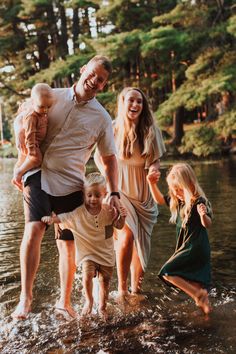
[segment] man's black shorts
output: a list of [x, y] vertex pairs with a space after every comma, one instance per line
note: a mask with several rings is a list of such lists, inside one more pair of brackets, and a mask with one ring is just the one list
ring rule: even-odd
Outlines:
[[[65, 196], [52, 196], [48, 194], [41, 189], [41, 171], [40, 171], [28, 177], [24, 184], [23, 195], [24, 201], [24, 205], [25, 223], [35, 221], [40, 221], [43, 216], [51, 215], [52, 211], [58, 214], [72, 211], [83, 203], [83, 191], [78, 191], [73, 193]], [[62, 230], [56, 223], [55, 228], [55, 236], [57, 239], [68, 240], [73, 240], [74, 238], [72, 232], [67, 229]]]

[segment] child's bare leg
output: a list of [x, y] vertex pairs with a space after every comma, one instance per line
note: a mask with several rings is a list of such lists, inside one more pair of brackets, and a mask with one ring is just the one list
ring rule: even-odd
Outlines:
[[92, 282], [94, 275], [93, 273], [87, 273], [83, 274], [83, 289], [85, 297], [85, 303], [82, 312], [82, 316], [84, 316], [88, 315], [92, 312], [93, 302], [93, 298], [92, 294], [93, 288], [93, 282]]
[[165, 280], [166, 280], [185, 292], [188, 295], [196, 302], [196, 305], [200, 307], [205, 314], [207, 314], [211, 311], [207, 291], [201, 287], [199, 283], [188, 281], [178, 276], [163, 276]]
[[100, 281], [99, 282], [99, 314], [102, 319], [107, 320], [108, 317], [106, 309], [108, 297], [109, 291], [109, 279], [107, 278], [101, 277]]

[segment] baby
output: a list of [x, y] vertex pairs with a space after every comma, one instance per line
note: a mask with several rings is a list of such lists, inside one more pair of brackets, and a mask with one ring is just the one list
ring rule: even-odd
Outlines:
[[[32, 169], [41, 165], [42, 159], [42, 154], [40, 150], [40, 144], [44, 139], [46, 135], [48, 122], [48, 109], [52, 106], [53, 102], [53, 91], [50, 86], [44, 83], [39, 83], [34, 86], [31, 91], [31, 102], [32, 104], [30, 108], [28, 107], [25, 114], [23, 118], [23, 129], [25, 136], [25, 152], [18, 150], [18, 160], [15, 166], [14, 171], [12, 182], [18, 189], [22, 190], [22, 177], [28, 170]], [[22, 105], [25, 107], [26, 105]]]

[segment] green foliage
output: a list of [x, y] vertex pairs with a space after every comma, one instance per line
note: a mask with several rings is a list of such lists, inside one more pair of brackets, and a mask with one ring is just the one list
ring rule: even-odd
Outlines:
[[231, 110], [227, 112], [220, 116], [218, 120], [216, 122], [215, 127], [218, 134], [225, 139], [229, 137], [232, 133], [236, 134], [236, 106], [234, 106]]
[[217, 138], [216, 132], [215, 131], [213, 127], [207, 126], [201, 126], [201, 127], [194, 129], [191, 130], [186, 133], [182, 140], [182, 145], [177, 149], [182, 153], [187, 153], [191, 152], [195, 155], [199, 157], [201, 156], [206, 157], [212, 154], [215, 154], [220, 152], [220, 142]]
[[116, 96], [115, 92], [105, 92], [97, 95], [97, 98], [98, 100], [105, 108], [110, 114], [112, 118], [115, 118], [116, 110]]
[[228, 26], [227, 28], [228, 34], [229, 32], [232, 36], [236, 37], [236, 15], [235, 15], [231, 17], [230, 18], [228, 22]]

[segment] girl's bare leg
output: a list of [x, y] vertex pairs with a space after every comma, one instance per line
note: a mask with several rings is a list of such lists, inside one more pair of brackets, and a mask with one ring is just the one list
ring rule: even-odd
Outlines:
[[141, 291], [141, 286], [144, 274], [138, 254], [136, 248], [135, 243], [133, 243], [133, 249], [131, 265], [131, 292], [134, 293], [140, 293]]
[[84, 316], [88, 315], [92, 312], [93, 302], [93, 298], [92, 294], [93, 290], [93, 278], [94, 274], [93, 273], [83, 274], [83, 289], [85, 297], [85, 303], [81, 315]]
[[205, 314], [208, 314], [211, 310], [209, 302], [208, 295], [207, 291], [205, 289], [201, 288], [200, 284], [194, 282], [188, 281], [178, 276], [163, 276], [163, 278], [169, 282], [182, 290], [193, 299], [196, 303], [196, 305], [200, 307]]
[[119, 296], [123, 297], [125, 295], [128, 293], [128, 289], [127, 282], [129, 272], [132, 258], [133, 242], [133, 235], [130, 229], [129, 229], [126, 224], [123, 229], [117, 233], [118, 235], [117, 243], [116, 258], [117, 265], [118, 285], [118, 290]]

